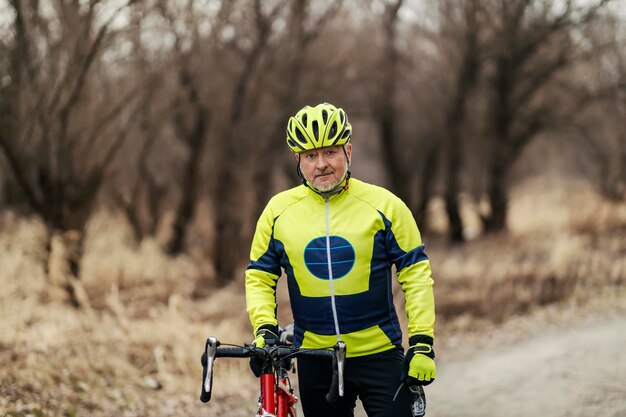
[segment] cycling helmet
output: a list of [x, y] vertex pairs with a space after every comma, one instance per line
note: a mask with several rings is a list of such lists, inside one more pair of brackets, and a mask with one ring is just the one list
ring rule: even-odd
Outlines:
[[346, 114], [344, 110], [328, 103], [323, 103], [314, 107], [306, 106], [296, 113], [297, 114], [289, 119], [287, 129], [286, 140], [288, 145], [293, 152], [298, 153], [308, 150], [331, 146], [340, 146], [344, 145], [350, 141], [352, 130]]

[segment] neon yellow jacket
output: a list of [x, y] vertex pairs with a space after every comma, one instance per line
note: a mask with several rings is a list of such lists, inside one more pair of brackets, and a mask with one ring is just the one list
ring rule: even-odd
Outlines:
[[[290, 299], [294, 320], [294, 343], [297, 347], [310, 348], [330, 347], [337, 341], [336, 328], [332, 308], [330, 274], [327, 255], [329, 251], [332, 267], [332, 281], [339, 331], [347, 346], [347, 357], [353, 357], [381, 352], [402, 344], [402, 334], [393, 302], [391, 281], [392, 275], [391, 266], [395, 265], [399, 282], [405, 294], [405, 306], [408, 316], [408, 336], [422, 335], [434, 338], [434, 302], [430, 264], [425, 252], [417, 226], [409, 210], [401, 200], [383, 188], [351, 178], [348, 189], [330, 197], [327, 202], [319, 195], [304, 185], [279, 193], [271, 199], [258, 221], [251, 249], [251, 260], [246, 272], [246, 296], [247, 308], [255, 333], [262, 324], [276, 324], [276, 283], [283, 269], [287, 277]], [[327, 248], [326, 217], [328, 208], [329, 248]]]

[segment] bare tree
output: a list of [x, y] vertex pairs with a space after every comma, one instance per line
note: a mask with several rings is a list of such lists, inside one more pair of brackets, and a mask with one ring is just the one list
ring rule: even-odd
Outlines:
[[[194, 217], [199, 196], [200, 172], [202, 158], [205, 148], [210, 119], [210, 110], [200, 97], [199, 79], [194, 74], [192, 68], [192, 57], [199, 52], [200, 36], [197, 31], [197, 26], [191, 22], [192, 29], [191, 44], [187, 49], [183, 50], [181, 37], [175, 29], [174, 18], [166, 3], [161, 2], [159, 8], [170, 23], [170, 27], [175, 39], [174, 48], [174, 63], [177, 74], [180, 91], [175, 95], [172, 116], [177, 137], [187, 150], [188, 156], [185, 164], [181, 181], [181, 198], [175, 211], [171, 237], [166, 246], [167, 252], [171, 255], [176, 255], [182, 252], [185, 247], [185, 238], [187, 234], [187, 227]], [[195, 1], [191, 0], [187, 5], [188, 9], [187, 17], [193, 15]]]
[[[175, 215], [172, 237], [167, 248], [168, 253], [175, 255], [183, 250], [185, 237], [188, 223], [193, 219], [198, 198], [199, 175], [201, 159], [205, 148], [207, 127], [210, 114], [208, 108], [200, 101], [192, 76], [187, 67], [182, 65], [179, 72], [180, 83], [189, 106], [186, 110], [181, 104], [176, 114], [175, 121], [178, 137], [184, 141], [189, 150], [189, 155], [182, 181], [183, 190], [182, 197]], [[191, 120], [186, 122], [187, 117], [179, 113], [183, 111], [190, 113]]]
[[508, 173], [528, 144], [540, 133], [552, 125], [555, 108], [547, 96], [541, 94], [558, 73], [572, 64], [574, 45], [572, 30], [583, 27], [596, 17], [599, 10], [606, 5], [607, 0], [599, 0], [583, 6], [577, 6], [570, 0], [557, 5], [555, 1], [523, 0], [490, 1], [491, 41], [489, 51], [494, 69], [490, 79], [491, 97], [489, 112], [490, 135], [491, 139], [487, 172], [487, 195], [490, 205], [490, 213], [483, 218], [484, 229], [488, 232], [500, 231], [506, 228], [508, 204]]
[[[151, 98], [142, 108], [138, 135], [142, 145], [134, 151], [137, 169], [133, 174], [135, 180], [114, 197], [124, 212], [137, 240], [154, 235], [164, 215], [170, 211], [173, 215], [172, 223], [166, 223], [171, 229], [164, 246], [166, 253], [175, 256], [187, 250], [190, 225], [195, 219], [200, 199], [210, 186], [202, 165], [219, 162], [219, 140], [211, 141], [215, 129], [211, 117], [215, 108], [219, 112], [224, 102], [216, 99], [229, 84], [221, 82], [230, 69], [224, 63], [228, 48], [221, 37], [223, 28], [228, 26], [237, 2], [220, 2], [216, 11], [206, 7], [206, 3], [190, 0], [175, 3], [161, 0], [146, 8], [147, 13], [160, 18], [161, 25], [155, 29], [173, 41], [163, 42], [153, 66], [158, 68], [157, 76], [162, 82], [158, 90], [150, 90]], [[140, 77], [147, 76], [145, 68], [150, 61], [141, 59], [136, 70]], [[141, 40], [136, 38], [137, 50], [142, 54]], [[209, 31], [199, 30], [208, 23]], [[213, 83], [220, 83], [219, 88], [214, 88]]]
[[[390, 187], [411, 209], [420, 227], [425, 228], [428, 203], [431, 199], [437, 171], [439, 153], [439, 122], [429, 119], [421, 101], [425, 94], [425, 88], [432, 84], [423, 68], [432, 65], [423, 63], [423, 49], [426, 44], [433, 45], [434, 33], [418, 24], [413, 28], [401, 19], [401, 10], [405, 7], [403, 1], [370, 2], [374, 23], [367, 23], [380, 30], [373, 35], [377, 35], [373, 40], [371, 26], [366, 26], [362, 33], [364, 44], [360, 46], [376, 57], [375, 61], [358, 63], [356, 68], [361, 68], [359, 76], [363, 81], [367, 102], [380, 134], [382, 163], [390, 183]], [[433, 105], [431, 96], [429, 102]]]
[[[446, 212], [448, 219], [450, 239], [454, 242], [460, 242], [464, 241], [462, 218], [460, 214], [459, 196], [460, 192], [460, 173], [462, 164], [464, 128], [464, 124], [467, 111], [467, 103], [479, 81], [480, 71], [482, 62], [480, 40], [480, 30], [481, 24], [479, 17], [481, 4], [479, 0], [465, 0], [452, 4], [444, 3], [443, 14], [444, 38], [448, 32], [453, 38], [451, 66], [454, 77], [451, 97], [445, 110], [444, 141], [446, 148], [445, 182], [444, 197]], [[455, 16], [457, 4], [460, 17]]]
[[384, 164], [389, 173], [392, 188], [403, 201], [411, 201], [410, 187], [411, 183], [411, 178], [408, 174], [404, 164], [398, 160], [402, 154], [397, 132], [397, 125], [395, 104], [398, 70], [399, 52], [397, 46], [397, 25], [399, 12], [404, 0], [397, 0], [390, 3], [385, 3], [385, 8], [382, 17], [382, 25], [384, 37], [381, 60], [382, 78], [379, 93], [375, 101], [374, 110], [380, 131]]
[[[154, 237], [166, 211], [168, 192], [173, 187], [162, 178], [166, 176], [161, 167], [156, 169], [154, 160], [162, 141], [164, 127], [170, 114], [168, 99], [164, 96], [169, 93], [163, 86], [168, 73], [162, 69], [164, 65], [161, 59], [150, 57], [140, 30], [134, 30], [128, 35], [133, 51], [131, 70], [132, 76], [145, 82], [146, 90], [138, 109], [136, 129], [132, 134], [134, 140], [127, 144], [122, 152], [124, 158], [118, 158], [112, 170], [113, 174], [107, 184], [107, 198], [124, 214], [132, 232], [134, 243], [139, 244], [145, 237]], [[154, 10], [150, 7], [135, 7], [131, 12], [130, 27], [139, 28], [143, 19]]]
[[[22, 2], [14, 0], [10, 2], [15, 15], [13, 24], [15, 32], [11, 64], [11, 108], [12, 128], [0, 133], [0, 146], [12, 173], [31, 210], [43, 219], [47, 227], [48, 235], [46, 246], [49, 255], [54, 249], [53, 244], [58, 244], [63, 258], [58, 264], [63, 285], [72, 305], [89, 307], [89, 301], [79, 279], [85, 226], [93, 210], [96, 198], [111, 164], [129, 133], [135, 100], [141, 90], [139, 86], [123, 90], [113, 89], [117, 95], [97, 100], [96, 92], [103, 88], [110, 88], [106, 79], [96, 78], [96, 71], [105, 50], [115, 39], [110, 27], [114, 19], [130, 5], [132, 1], [111, 12], [109, 17], [98, 26], [97, 1], [84, 5], [59, 1], [54, 4], [59, 33], [54, 32], [48, 18], [42, 14], [38, 2]], [[119, 85], [124, 85], [118, 80], [111, 80]]]
[[[437, 192], [439, 173], [445, 149], [442, 145], [445, 120], [443, 109], [450, 98], [451, 72], [449, 68], [453, 63], [448, 61], [451, 56], [457, 57], [455, 48], [448, 46], [439, 28], [427, 26], [431, 16], [425, 13], [422, 19], [413, 22], [403, 21], [400, 27], [402, 32], [396, 83], [402, 87], [397, 89], [396, 102], [397, 137], [401, 151], [396, 157], [395, 164], [403, 164], [405, 179], [410, 185], [409, 191], [412, 198], [406, 201], [422, 231], [428, 231], [429, 204]], [[446, 7], [438, 9], [434, 6], [431, 10], [437, 21], [446, 20], [438, 16]]]
[[166, 210], [166, 199], [168, 195], [168, 185], [154, 171], [150, 163], [153, 158], [160, 136], [162, 121], [166, 119], [163, 115], [157, 116], [150, 113], [155, 91], [152, 87], [146, 93], [139, 110], [136, 137], [141, 142], [133, 166], [137, 168], [132, 170], [135, 176], [131, 175], [127, 166], [119, 171], [120, 181], [110, 181], [110, 196], [117, 208], [121, 209], [127, 220], [133, 234], [134, 242], [138, 244], [146, 237], [154, 237], [157, 233], [160, 222]]
[[610, 200], [619, 201], [626, 199], [626, 124], [626, 56], [624, 47], [623, 30], [618, 17], [609, 14], [601, 18], [584, 33], [588, 43], [586, 50], [581, 51], [590, 58], [578, 64], [573, 71], [584, 75], [580, 77], [570, 77], [574, 80], [568, 83], [567, 87], [576, 93], [575, 105], [578, 116], [569, 123], [574, 128], [567, 131], [569, 145], [580, 147], [577, 164], [586, 171], [601, 195]]
[[[311, 12], [311, 0], [296, 0], [291, 2], [287, 19], [288, 23], [285, 31], [280, 34], [280, 39], [276, 42], [270, 58], [272, 71], [266, 71], [272, 74], [274, 87], [271, 92], [276, 103], [271, 122], [273, 126], [266, 138], [252, 142], [255, 149], [254, 153], [250, 153], [254, 160], [249, 162], [253, 167], [252, 184], [263, 184], [254, 188], [253, 206], [249, 213], [252, 219], [257, 219], [273, 191], [271, 186], [272, 178], [277, 168], [287, 166], [290, 172], [295, 173], [293, 158], [289, 158], [284, 142], [279, 139], [284, 138], [288, 119], [302, 104], [300, 91], [303, 83], [303, 77], [309, 56], [309, 47], [321, 34], [323, 30], [333, 22], [342, 5], [342, 1], [335, 1], [325, 8], [315, 14]], [[274, 163], [278, 160], [285, 161], [285, 165]], [[270, 114], [264, 117], [270, 118]]]
[[241, 129], [242, 117], [247, 96], [255, 73], [268, 46], [272, 29], [272, 23], [276, 18], [281, 10], [282, 2], [276, 2], [270, 10], [264, 10], [261, 0], [253, 0], [253, 32], [251, 36], [251, 46], [241, 50], [242, 67], [237, 77], [232, 95], [231, 109], [229, 115], [229, 122], [226, 126], [220, 141], [224, 146], [221, 152], [216, 169], [218, 181], [212, 199], [216, 224], [213, 249], [218, 284], [222, 285], [228, 282], [233, 278], [234, 272], [244, 256], [242, 241], [242, 220], [244, 215], [240, 193], [232, 192], [242, 185], [242, 178], [237, 168], [241, 167], [242, 156], [241, 152], [245, 152], [246, 140]]

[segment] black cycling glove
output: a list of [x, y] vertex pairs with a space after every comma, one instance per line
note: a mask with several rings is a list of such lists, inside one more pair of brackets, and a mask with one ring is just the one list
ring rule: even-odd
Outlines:
[[[268, 345], [276, 345], [279, 341], [279, 331], [277, 326], [267, 324], [260, 326], [256, 333], [256, 338], [252, 344], [258, 348], [262, 348]], [[250, 367], [254, 375], [258, 378], [263, 373], [265, 362], [264, 358], [255, 355], [250, 357]]]
[[402, 380], [409, 385], [417, 385], [424, 386], [433, 382], [436, 376], [435, 354], [432, 346], [434, 341], [431, 337], [424, 335], [415, 335], [409, 339], [409, 348], [406, 353], [403, 365]]

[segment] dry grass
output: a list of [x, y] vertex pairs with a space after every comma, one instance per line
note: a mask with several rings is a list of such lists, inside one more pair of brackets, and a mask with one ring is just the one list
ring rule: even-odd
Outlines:
[[[217, 291], [208, 299], [199, 299], [195, 293], [199, 281], [211, 279], [211, 265], [186, 257], [170, 259], [162, 255], [155, 242], [146, 242], [133, 250], [126, 242], [124, 231], [115, 220], [103, 214], [92, 223], [84, 261], [83, 280], [94, 307], [94, 312], [78, 311], [66, 305], [45, 301], [48, 288], [43, 271], [41, 240], [44, 228], [36, 222], [15, 218], [9, 213], [4, 216], [0, 248], [4, 254], [0, 261], [0, 284], [3, 288], [0, 306], [0, 362], [3, 372], [0, 388], [0, 414], [12, 416], [74, 416], [149, 415], [176, 416], [208, 411], [197, 399], [201, 372], [199, 358], [206, 335], [215, 334], [232, 341], [248, 340], [249, 332], [241, 290], [237, 284]], [[224, 385], [221, 396], [230, 401], [215, 401], [208, 409], [216, 412], [237, 404], [237, 396], [249, 397], [256, 382], [248, 375], [246, 363], [231, 363], [218, 366], [216, 379]], [[235, 394], [239, 374], [249, 378], [248, 390]]]
[[474, 240], [462, 247], [435, 248], [430, 254], [437, 274], [438, 314], [444, 319], [466, 314], [498, 321], [515, 314], [527, 312], [531, 308], [556, 302], [572, 296], [585, 297], [601, 288], [625, 285], [626, 276], [626, 206], [603, 201], [582, 184], [562, 184], [556, 189], [554, 185], [530, 183], [518, 191], [511, 205], [510, 234]]
[[623, 285], [626, 274], [626, 235], [618, 230], [601, 236], [585, 235], [540, 236], [530, 239], [526, 237], [497, 237], [474, 242], [466, 247], [432, 251], [431, 256], [437, 271], [437, 281], [436, 286], [438, 314], [443, 320], [465, 314], [499, 321], [511, 315], [525, 312], [536, 305], [545, 305], [562, 300], [574, 295], [583, 296], [604, 287]]
[[[119, 219], [104, 213], [91, 222], [82, 278], [95, 310], [89, 314], [64, 305], [45, 301], [48, 287], [44, 276], [41, 245], [42, 225], [5, 212], [0, 221], [0, 286], [0, 361], [3, 376], [0, 382], [0, 413], [9, 416], [111, 416], [250, 415], [254, 407], [256, 383], [247, 370], [246, 361], [222, 360], [216, 368], [217, 400], [206, 406], [197, 401], [201, 370], [198, 361], [206, 335], [213, 334], [226, 341], [241, 342], [250, 338], [241, 280], [222, 290], [211, 290], [212, 264], [197, 257], [182, 256], [172, 260], [162, 255], [155, 241], [146, 241], [137, 249], [128, 244], [127, 232]], [[454, 344], [448, 335], [481, 331], [496, 322], [508, 323], [543, 312], [553, 311], [546, 321], [565, 308], [572, 313], [594, 303], [596, 293], [623, 294], [626, 274], [626, 206], [605, 203], [579, 184], [561, 185], [555, 191], [545, 184], [528, 184], [518, 190], [512, 203], [510, 235], [475, 239], [465, 246], [451, 247], [433, 242], [428, 248], [435, 274], [439, 338]], [[279, 304], [286, 306], [284, 282], [280, 285]], [[285, 321], [290, 317], [288, 308], [278, 311]], [[623, 304], [619, 295], [612, 303]]]

